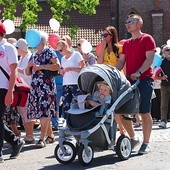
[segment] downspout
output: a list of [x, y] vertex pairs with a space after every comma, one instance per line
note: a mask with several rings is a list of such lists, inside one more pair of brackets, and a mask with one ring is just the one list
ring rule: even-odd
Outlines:
[[110, 9], [110, 22], [112, 26], [114, 25], [113, 22], [112, 9], [111, 0], [108, 0], [109, 5]]
[[117, 0], [117, 30], [119, 36], [119, 0]]

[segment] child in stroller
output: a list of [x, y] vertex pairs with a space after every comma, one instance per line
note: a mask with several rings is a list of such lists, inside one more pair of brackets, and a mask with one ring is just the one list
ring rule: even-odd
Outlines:
[[[136, 89], [137, 87], [137, 83], [131, 86], [130, 82], [126, 78], [123, 73], [122, 73], [114, 67], [108, 65], [100, 64], [95, 64], [83, 68], [79, 74], [78, 81], [78, 85], [80, 90], [85, 97], [89, 100], [94, 99], [93, 95], [96, 90], [96, 83], [98, 88], [102, 87], [101, 82], [105, 81], [110, 89], [110, 93], [105, 96], [110, 96], [109, 102], [106, 104], [110, 104], [110, 107], [105, 107], [105, 103], [100, 100], [99, 103], [92, 105], [96, 107], [88, 108], [84, 108], [85, 100], [79, 100], [77, 96], [77, 103], [73, 102], [72, 106], [68, 111], [68, 117], [59, 131], [59, 143], [56, 147], [54, 152], [56, 158], [60, 163], [67, 164], [72, 162], [78, 153], [78, 159], [81, 164], [85, 166], [89, 165], [91, 163], [94, 154], [93, 147], [96, 147], [105, 150], [110, 149], [116, 151], [116, 153], [121, 160], [125, 160], [129, 158], [131, 154], [131, 142], [129, 136], [122, 135], [116, 140], [116, 123], [114, 118], [115, 114], [134, 114], [139, 112], [139, 97]], [[68, 135], [73, 136], [73, 140], [68, 139]], [[89, 96], [90, 93], [93, 96]], [[92, 97], [91, 99], [87, 97]]]
[[101, 105], [102, 102], [105, 106], [107, 109], [111, 104], [111, 90], [107, 83], [105, 82], [107, 81], [102, 81], [97, 84], [98, 88], [98, 90], [94, 92], [93, 96], [90, 95], [92, 94], [88, 94], [88, 95], [84, 103], [84, 106], [82, 102], [79, 102], [79, 100], [82, 101], [81, 98], [82, 97], [84, 97], [84, 95], [80, 95], [76, 98], [78, 98], [78, 104], [80, 109], [90, 109], [97, 106]]

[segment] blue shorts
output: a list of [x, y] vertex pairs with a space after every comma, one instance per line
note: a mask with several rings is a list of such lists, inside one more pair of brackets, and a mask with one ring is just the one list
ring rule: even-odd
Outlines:
[[149, 78], [144, 79], [140, 80], [140, 82], [138, 86], [138, 88], [140, 93], [141, 101], [139, 111], [140, 114], [150, 113], [151, 111], [151, 106], [152, 98], [151, 100], [153, 89], [153, 79]]

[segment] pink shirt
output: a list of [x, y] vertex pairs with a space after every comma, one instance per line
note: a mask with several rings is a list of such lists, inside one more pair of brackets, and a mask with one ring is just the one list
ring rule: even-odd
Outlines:
[[[147, 34], [143, 33], [141, 37], [134, 40], [132, 40], [132, 38], [129, 39], [124, 43], [122, 53], [125, 54], [126, 66], [126, 76], [130, 76], [131, 74], [136, 72], [142, 65], [146, 59], [146, 52], [149, 51], [156, 51], [156, 47], [155, 42], [152, 36], [151, 36]], [[149, 77], [151, 78], [152, 76], [152, 71], [151, 67], [143, 73], [142, 74], [140, 77], [142, 79]]]

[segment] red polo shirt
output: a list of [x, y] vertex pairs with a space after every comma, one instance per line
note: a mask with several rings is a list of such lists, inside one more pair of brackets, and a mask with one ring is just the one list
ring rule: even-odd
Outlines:
[[[147, 34], [143, 33], [141, 37], [134, 40], [131, 39], [133, 38], [128, 39], [124, 44], [122, 53], [125, 54], [126, 66], [126, 76], [130, 76], [131, 74], [136, 72], [142, 65], [146, 59], [146, 52], [149, 51], [156, 51], [156, 47], [155, 42], [152, 36], [151, 36]], [[145, 71], [140, 77], [142, 79], [149, 77], [151, 78], [152, 76], [152, 72], [151, 67]]]

